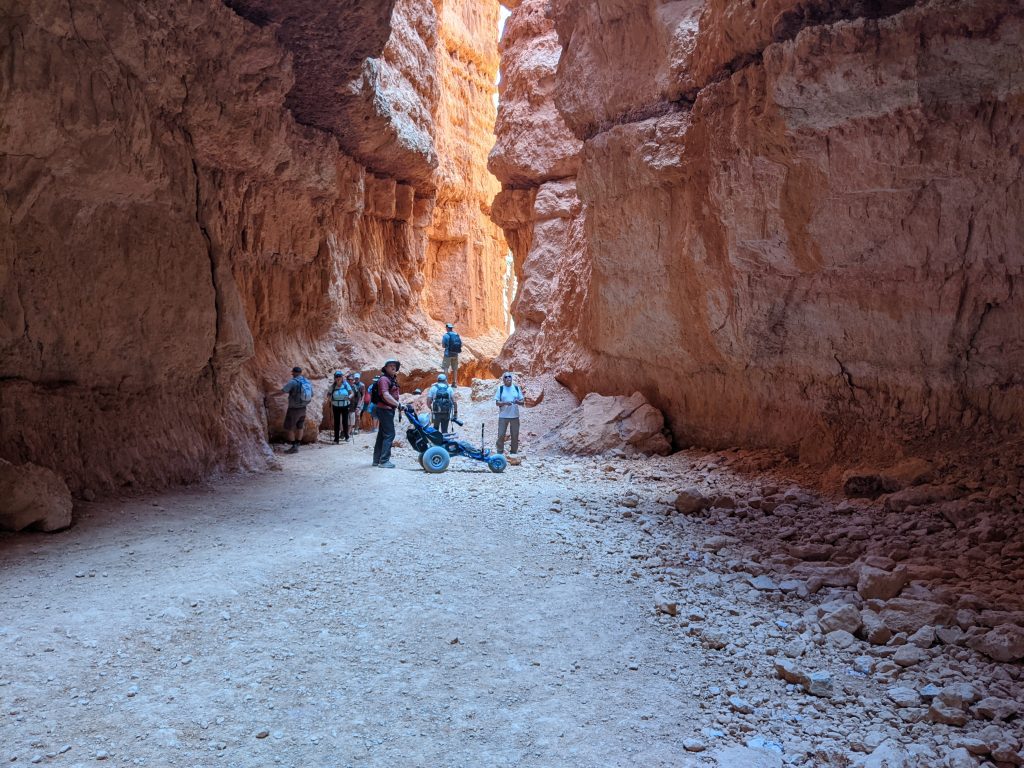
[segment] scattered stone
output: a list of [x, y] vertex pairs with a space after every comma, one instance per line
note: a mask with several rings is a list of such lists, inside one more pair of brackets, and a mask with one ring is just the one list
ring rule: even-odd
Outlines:
[[910, 635], [926, 625], [943, 625], [952, 623], [953, 617], [953, 610], [946, 605], [926, 600], [903, 598], [895, 598], [885, 602], [879, 613], [885, 625], [894, 632], [904, 632]]
[[778, 587], [777, 583], [767, 576], [762, 575], [747, 579], [751, 586], [760, 591], [773, 591], [779, 588]]
[[978, 637], [969, 638], [966, 643], [975, 650], [1001, 662], [1013, 662], [1024, 658], [1024, 629], [1014, 624], [1003, 624]]
[[696, 514], [706, 509], [709, 505], [710, 501], [702, 492], [695, 488], [692, 487], [681, 490], [677, 495], [674, 504], [677, 511], [681, 514], [687, 515]]
[[828, 633], [838, 630], [842, 630], [854, 635], [862, 626], [862, 622], [860, 612], [855, 606], [847, 604], [827, 614], [818, 621], [823, 632]]
[[976, 768], [979, 764], [978, 760], [965, 748], [959, 747], [950, 752], [946, 759], [946, 768]]
[[906, 687], [894, 687], [887, 690], [887, 697], [900, 707], [913, 707], [918, 706], [921, 702], [921, 696], [914, 689]]
[[935, 643], [936, 633], [934, 628], [926, 625], [908, 637], [908, 643], [912, 644], [920, 648], [925, 649], [929, 648]]
[[893, 636], [893, 632], [885, 624], [880, 615], [872, 611], [861, 611], [862, 629], [862, 636], [871, 643], [875, 645], [886, 645]]
[[968, 714], [963, 710], [958, 708], [945, 705], [937, 700], [932, 703], [928, 713], [928, 718], [933, 722], [956, 726], [964, 726], [968, 721]]
[[926, 652], [918, 646], [908, 644], [899, 647], [892, 658], [893, 662], [903, 667], [907, 667], [915, 665], [927, 660], [928, 656]]
[[729, 702], [730, 706], [733, 710], [742, 714], [750, 714], [754, 712], [754, 707], [746, 700], [738, 696], [734, 695], [729, 697]]
[[675, 617], [679, 612], [679, 607], [677, 602], [671, 601], [661, 601], [655, 603], [655, 609], [657, 613], [664, 614]]
[[705, 751], [707, 747], [703, 741], [693, 738], [685, 738], [682, 743], [685, 750], [689, 752], [701, 752]]
[[842, 477], [844, 493], [851, 498], [876, 498], [883, 493], [891, 493], [909, 486], [920, 484], [929, 481], [933, 473], [933, 465], [922, 459], [915, 458], [906, 460], [888, 469], [881, 469], [864, 467], [848, 470]]
[[64, 480], [50, 469], [29, 463], [15, 465], [0, 458], [0, 530], [20, 531], [29, 528], [49, 532], [60, 530], [72, 524], [72, 497]]
[[978, 702], [973, 708], [972, 711], [975, 715], [990, 720], [999, 721], [1003, 721], [1021, 713], [1021, 706], [1018, 702], [998, 697], [986, 697]]
[[259, 739], [263, 739], [267, 738], [270, 734], [268, 730], [261, 730], [255, 734], [255, 738]]
[[858, 594], [865, 599], [873, 599], [888, 600], [894, 598], [903, 590], [908, 580], [906, 568], [899, 568], [891, 572], [878, 568], [867, 566], [862, 566], [857, 584]]
[[888, 739], [874, 749], [871, 753], [861, 764], [862, 768], [914, 768], [910, 755], [894, 740]]
[[812, 695], [820, 697], [831, 697], [833, 694], [833, 682], [831, 674], [826, 671], [818, 671], [810, 674], [806, 691]]
[[783, 764], [782, 756], [773, 751], [768, 751], [737, 746], [716, 751], [713, 755], [719, 766], [731, 768], [782, 768]]

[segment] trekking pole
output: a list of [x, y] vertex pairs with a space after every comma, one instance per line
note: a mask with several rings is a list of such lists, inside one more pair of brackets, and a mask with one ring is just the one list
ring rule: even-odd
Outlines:
[[481, 425], [481, 450], [484, 450], [485, 444], [484, 439], [485, 429], [485, 425], [483, 422]]

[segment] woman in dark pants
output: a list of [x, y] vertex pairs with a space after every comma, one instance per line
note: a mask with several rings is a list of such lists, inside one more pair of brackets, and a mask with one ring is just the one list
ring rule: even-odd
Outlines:
[[329, 394], [333, 416], [334, 434], [334, 443], [338, 445], [340, 437], [343, 431], [345, 442], [349, 441], [349, 412], [354, 394], [352, 387], [346, 380], [342, 371], [335, 371], [332, 387]]

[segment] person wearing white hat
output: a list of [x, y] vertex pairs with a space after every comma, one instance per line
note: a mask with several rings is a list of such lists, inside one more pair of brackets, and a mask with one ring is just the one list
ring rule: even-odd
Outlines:
[[513, 373], [505, 372], [496, 394], [495, 401], [499, 411], [498, 437], [496, 443], [496, 450], [498, 454], [503, 454], [506, 434], [511, 432], [511, 454], [518, 454], [520, 421], [519, 406], [525, 404], [524, 396], [520, 387], [513, 382]]

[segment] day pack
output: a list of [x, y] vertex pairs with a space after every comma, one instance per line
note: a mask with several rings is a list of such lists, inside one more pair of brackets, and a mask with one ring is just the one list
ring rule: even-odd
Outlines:
[[303, 377], [300, 377], [296, 380], [299, 382], [300, 386], [298, 393], [298, 398], [303, 406], [308, 405], [313, 400], [313, 388], [311, 383]]
[[386, 376], [382, 376], [372, 385], [371, 394], [371, 403], [375, 405], [382, 404], [385, 402], [381, 394], [381, 386], [387, 386], [390, 390], [390, 381]]
[[351, 401], [351, 390], [350, 385], [346, 384], [331, 391], [331, 401], [333, 406], [338, 407], [348, 407]]
[[461, 337], [456, 332], [452, 331], [447, 334], [446, 350], [449, 355], [461, 354], [462, 349], [462, 344]]
[[438, 386], [432, 398], [432, 412], [436, 415], [450, 415], [453, 407], [453, 402], [451, 392], [448, 386], [444, 384], [443, 388]]

